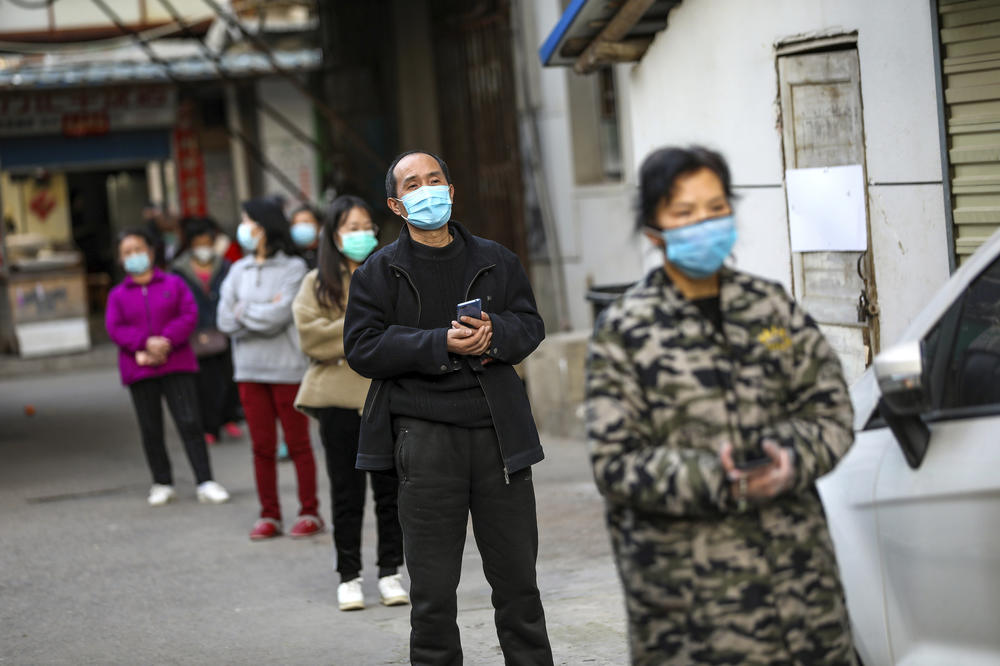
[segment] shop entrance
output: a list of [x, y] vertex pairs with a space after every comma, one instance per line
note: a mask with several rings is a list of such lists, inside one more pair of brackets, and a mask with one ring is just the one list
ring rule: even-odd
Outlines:
[[103, 326], [103, 315], [108, 289], [122, 277], [118, 264], [116, 242], [118, 234], [125, 228], [143, 225], [142, 210], [150, 198], [145, 166], [134, 166], [115, 170], [94, 170], [66, 172], [73, 242], [82, 254], [86, 267], [91, 339], [97, 342], [106, 338]]

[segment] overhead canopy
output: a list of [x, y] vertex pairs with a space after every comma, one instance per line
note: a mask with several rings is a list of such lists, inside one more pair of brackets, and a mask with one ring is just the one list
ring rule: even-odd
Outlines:
[[[50, 56], [23, 59], [0, 69], [0, 91], [30, 88], [51, 88], [136, 83], [170, 82], [166, 67], [150, 60], [138, 47], [131, 46], [116, 50], [113, 54], [88, 54], [84, 57]], [[195, 81], [218, 78], [218, 71], [213, 61], [202, 54], [194, 44], [178, 44], [173, 48], [163, 48], [163, 44], [153, 43], [158, 55], [168, 62], [170, 74], [179, 79]], [[227, 52], [221, 56], [221, 67], [226, 74], [232, 76], [260, 76], [274, 73], [274, 69], [264, 52]], [[293, 71], [307, 71], [319, 68], [323, 62], [321, 49], [304, 48], [296, 50], [274, 50], [273, 55], [281, 68]]]
[[578, 73], [588, 73], [603, 65], [621, 62], [635, 62], [641, 59], [656, 33], [666, 28], [668, 13], [682, 0], [572, 0], [560, 19], [539, 50], [543, 66], [573, 66]]

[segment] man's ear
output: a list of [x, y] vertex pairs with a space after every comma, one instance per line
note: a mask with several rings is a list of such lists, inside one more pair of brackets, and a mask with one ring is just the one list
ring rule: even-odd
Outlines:
[[453, 204], [454, 202], [454, 194], [455, 190], [453, 184], [449, 184], [449, 195], [452, 202]]
[[386, 201], [388, 208], [396, 215], [401, 217], [405, 217], [403, 213], [401, 204], [395, 199], [389, 196]]

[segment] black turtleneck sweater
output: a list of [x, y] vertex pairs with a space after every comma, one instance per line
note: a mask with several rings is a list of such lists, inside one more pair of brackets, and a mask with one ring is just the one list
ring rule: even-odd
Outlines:
[[[393, 416], [403, 416], [466, 427], [489, 427], [493, 425], [485, 395], [475, 373], [465, 357], [451, 355], [454, 371], [441, 375], [408, 374], [396, 379], [390, 393], [390, 411]], [[407, 236], [401, 242], [408, 242], [414, 258], [410, 276], [419, 294], [420, 302], [419, 327], [423, 329], [450, 328], [455, 317], [457, 304], [466, 300], [464, 279], [467, 253], [465, 244], [460, 234], [454, 234], [453, 241], [445, 247], [431, 247], [414, 241]]]

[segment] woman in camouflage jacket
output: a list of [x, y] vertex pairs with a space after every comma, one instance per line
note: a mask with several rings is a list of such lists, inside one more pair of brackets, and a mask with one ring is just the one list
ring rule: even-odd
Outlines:
[[851, 404], [838, 359], [812, 319], [775, 283], [721, 266], [735, 240], [728, 169], [721, 155], [701, 148], [660, 150], [649, 156], [641, 168], [639, 223], [656, 246], [667, 248], [665, 266], [650, 273], [600, 316], [589, 351], [587, 383], [588, 434], [596, 483], [606, 500], [608, 524], [627, 603], [632, 661], [637, 664], [854, 664], [854, 653], [836, 560], [814, 481], [834, 467], [853, 441]]

